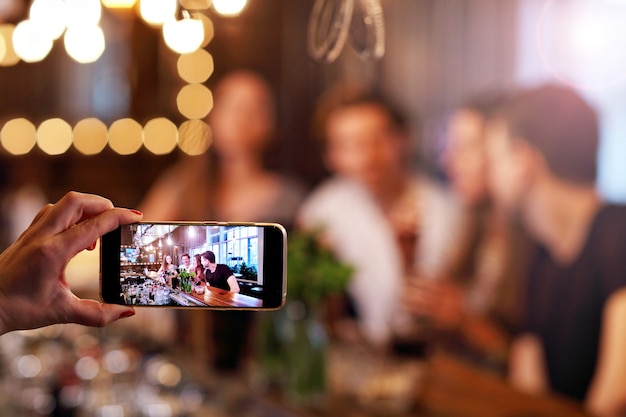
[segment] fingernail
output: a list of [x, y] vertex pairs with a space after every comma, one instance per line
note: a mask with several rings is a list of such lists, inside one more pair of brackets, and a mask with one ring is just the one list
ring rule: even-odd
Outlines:
[[130, 311], [126, 311], [122, 313], [119, 317], [120, 319], [127, 318], [134, 316], [136, 314], [135, 311], [131, 310]]
[[141, 211], [133, 209], [128, 209], [133, 213], [139, 215], [143, 215], [143, 213]]

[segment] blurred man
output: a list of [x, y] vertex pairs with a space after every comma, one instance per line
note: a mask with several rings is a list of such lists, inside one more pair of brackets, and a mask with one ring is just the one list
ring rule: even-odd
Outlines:
[[588, 410], [598, 415], [618, 415], [626, 410], [626, 391], [623, 387], [626, 374], [626, 208], [605, 204], [595, 190], [598, 123], [594, 110], [575, 92], [562, 87], [546, 86], [521, 93], [509, 103], [491, 126], [488, 141], [488, 156], [490, 164], [490, 184], [495, 201], [522, 223], [538, 244], [530, 263], [524, 303], [522, 331], [512, 346], [510, 365], [510, 378], [517, 387], [535, 393], [552, 390], [584, 402]]

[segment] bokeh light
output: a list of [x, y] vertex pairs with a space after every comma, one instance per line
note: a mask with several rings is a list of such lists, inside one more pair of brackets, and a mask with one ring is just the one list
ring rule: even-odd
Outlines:
[[198, 12], [195, 12], [190, 15], [195, 19], [200, 20], [203, 24], [203, 29], [204, 39], [201, 45], [202, 48], [206, 47], [214, 37], [214, 27], [212, 22], [209, 17], [202, 13]]
[[190, 10], [200, 10], [207, 9], [211, 6], [212, 2], [212, 0], [180, 0], [180, 3], [183, 8]]
[[13, 155], [23, 155], [29, 153], [36, 143], [36, 129], [33, 123], [24, 118], [18, 118], [7, 121], [0, 132], [0, 142], [6, 151]]
[[98, 26], [73, 26], [68, 28], [64, 37], [64, 43], [66, 51], [70, 57], [80, 63], [89, 63], [97, 61], [105, 50], [105, 38], [102, 29]]
[[169, 154], [176, 146], [178, 139], [178, 130], [175, 124], [168, 119], [162, 117], [160, 118], [152, 119], [145, 125], [143, 133], [144, 144], [147, 149], [154, 154], [159, 155]]
[[126, 118], [115, 121], [109, 128], [109, 146], [116, 152], [121, 155], [128, 155], [136, 153], [142, 147], [142, 126], [136, 121], [130, 118]]
[[36, 24], [29, 20], [25, 20], [18, 23], [13, 32], [12, 40], [14, 49], [16, 53], [23, 61], [31, 63], [43, 60], [49, 53], [53, 45], [53, 40], [40, 30]]
[[101, 18], [102, 10], [100, 0], [65, 0], [66, 18], [66, 24], [68, 28], [74, 26], [94, 26], [99, 24]]
[[201, 20], [188, 17], [178, 20], [173, 17], [169, 18], [163, 25], [163, 35], [166, 45], [175, 52], [182, 54], [187, 54], [196, 51], [202, 44], [204, 40], [204, 26]]
[[37, 143], [40, 149], [49, 155], [59, 155], [64, 153], [69, 149], [72, 144], [72, 128], [67, 122], [59, 118], [54, 118], [42, 122], [37, 130]]
[[66, 17], [65, 2], [62, 0], [34, 0], [31, 5], [29, 15], [31, 21], [43, 31], [46, 35], [52, 39], [58, 39], [63, 33], [66, 27]]
[[180, 91], [177, 97], [177, 104], [179, 112], [188, 119], [199, 119], [203, 118], [211, 111], [213, 104], [213, 99], [211, 91], [205, 86], [201, 84], [190, 84], [183, 87]]
[[243, 11], [247, 4], [247, 0], [213, 0], [213, 6], [216, 12], [224, 16], [233, 17], [239, 15]]
[[141, 18], [147, 23], [151, 25], [162, 25], [169, 19], [175, 16], [177, 5], [177, 0], [140, 0], [140, 5], [139, 9]]
[[96, 118], [90, 118], [79, 121], [74, 128], [74, 147], [81, 153], [85, 155], [95, 155], [100, 153], [106, 145], [108, 140], [107, 133], [108, 135], [107, 127], [103, 122]]
[[137, 0], [102, 0], [102, 3], [105, 7], [113, 9], [128, 9], [133, 8], [136, 4]]
[[193, 53], [181, 55], [177, 62], [177, 68], [179, 76], [188, 83], [193, 84], [200, 84], [205, 82], [212, 74], [214, 70], [214, 62], [210, 53], [203, 49], [199, 49]]
[[179, 128], [179, 140], [178, 145], [181, 150], [185, 153], [193, 156], [202, 154], [208, 150], [212, 142], [212, 132], [209, 125], [204, 121], [195, 119], [184, 122]]
[[0, 27], [0, 37], [2, 40], [5, 47], [4, 54], [0, 58], [0, 66], [10, 66], [14, 65], [18, 63], [20, 59], [15, 52], [12, 39], [13, 33], [15, 26], [10, 24], [2, 24]]

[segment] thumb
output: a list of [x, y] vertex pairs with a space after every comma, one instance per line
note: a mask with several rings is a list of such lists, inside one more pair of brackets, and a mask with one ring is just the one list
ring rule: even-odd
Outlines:
[[80, 299], [74, 299], [73, 306], [69, 314], [68, 321], [83, 325], [95, 327], [103, 327], [117, 320], [135, 315], [135, 311], [132, 307], [120, 305], [102, 303], [96, 300]]

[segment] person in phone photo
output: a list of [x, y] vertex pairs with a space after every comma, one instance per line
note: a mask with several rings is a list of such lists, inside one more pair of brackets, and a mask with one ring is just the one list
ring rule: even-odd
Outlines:
[[164, 279], [165, 283], [169, 286], [176, 288], [176, 283], [177, 285], [176, 278], [179, 276], [177, 271], [178, 267], [172, 262], [172, 256], [168, 254], [163, 257], [163, 261], [158, 271], [158, 275]]
[[179, 266], [178, 268], [179, 272], [185, 271], [186, 272], [193, 272], [193, 268], [190, 255], [188, 253], [184, 253], [180, 258], [182, 262]]
[[106, 304], [95, 300], [81, 299], [74, 294], [67, 283], [65, 269], [72, 258], [85, 249], [94, 249], [100, 236], [115, 229], [121, 225], [134, 223], [141, 220], [142, 214], [135, 210], [115, 208], [110, 200], [96, 195], [69, 192], [56, 203], [47, 205], [40, 211], [25, 232], [0, 255], [0, 322], [0, 335], [14, 330], [31, 329], [59, 323], [77, 323], [82, 325], [103, 327], [116, 320], [135, 315], [134, 309], [129, 306]]
[[201, 254], [201, 261], [204, 268], [204, 275], [206, 278], [207, 285], [213, 287], [218, 288], [237, 293], [240, 292], [239, 285], [235, 276], [230, 268], [224, 264], [220, 264], [216, 262], [215, 254], [211, 251], [207, 251]]

